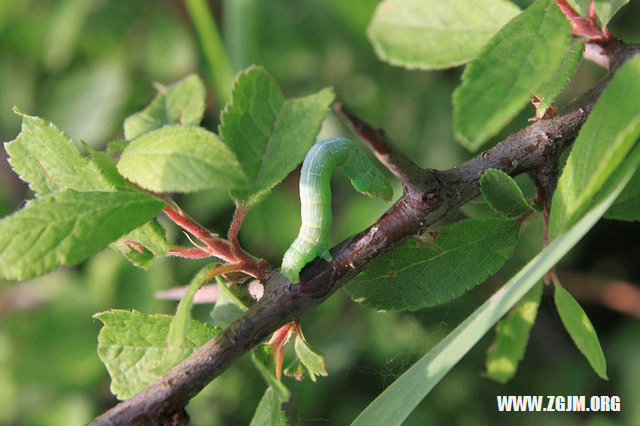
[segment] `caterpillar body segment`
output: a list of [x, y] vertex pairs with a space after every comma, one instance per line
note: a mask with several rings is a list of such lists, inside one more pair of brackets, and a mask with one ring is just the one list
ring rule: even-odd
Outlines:
[[332, 138], [317, 142], [308, 153], [303, 163], [300, 179], [301, 214], [302, 224], [298, 236], [284, 255], [281, 271], [293, 284], [299, 282], [299, 272], [305, 265], [318, 256], [331, 261], [328, 243], [332, 220], [330, 179], [335, 168], [340, 167], [350, 180], [355, 189], [373, 198], [390, 200], [393, 194], [393, 190], [384, 175], [355, 143], [345, 138]]

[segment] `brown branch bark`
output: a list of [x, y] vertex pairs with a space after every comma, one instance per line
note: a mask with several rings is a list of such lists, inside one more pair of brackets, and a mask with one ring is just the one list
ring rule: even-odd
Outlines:
[[307, 310], [321, 303], [377, 257], [480, 194], [479, 179], [488, 168], [497, 168], [513, 176], [524, 173], [535, 173], [548, 164], [555, 164], [560, 153], [571, 144], [595, 103], [613, 74], [622, 62], [640, 51], [640, 47], [617, 44], [609, 53], [612, 71], [606, 79], [551, 118], [541, 120], [510, 136], [494, 147], [458, 166], [444, 171], [429, 170], [427, 174], [422, 170], [411, 177], [412, 187], [375, 223], [366, 230], [349, 238], [332, 249], [332, 262], [317, 258], [302, 270], [300, 284], [292, 284], [276, 270], [267, 272], [264, 277], [265, 295], [239, 319], [197, 350], [189, 357], [148, 388], [104, 413], [94, 421], [94, 425], [123, 424], [161, 424], [173, 421], [192, 397], [242, 355], [266, 339], [276, 330], [291, 321], [298, 318]]

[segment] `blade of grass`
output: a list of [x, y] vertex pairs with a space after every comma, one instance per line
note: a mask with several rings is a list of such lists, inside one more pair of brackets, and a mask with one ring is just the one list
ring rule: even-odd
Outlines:
[[517, 273], [514, 277], [432, 349], [404, 373], [361, 412], [351, 425], [400, 425], [435, 386], [457, 363], [495, 324], [503, 316], [590, 230], [615, 200], [630, 179], [637, 167], [640, 159], [640, 147], [636, 147], [630, 157], [621, 166], [618, 172], [609, 182], [608, 191], [603, 192], [599, 202], [579, 221], [565, 233], [561, 235]]
[[206, 0], [185, 0], [186, 7], [192, 21], [201, 44], [203, 55], [210, 73], [210, 77], [215, 88], [217, 98], [222, 106], [229, 98], [233, 79], [233, 70], [228, 56], [226, 52], [215, 21]]
[[256, 0], [232, 0], [224, 2], [223, 15], [223, 26], [222, 30], [225, 43], [233, 69], [237, 72], [249, 66], [254, 60], [255, 49], [257, 37], [256, 32], [256, 17], [259, 13]]

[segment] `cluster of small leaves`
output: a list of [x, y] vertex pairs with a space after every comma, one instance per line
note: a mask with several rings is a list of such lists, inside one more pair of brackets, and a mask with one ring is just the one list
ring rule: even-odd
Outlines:
[[[379, 56], [390, 63], [410, 68], [434, 69], [451, 67], [471, 61], [462, 74], [462, 83], [454, 93], [453, 108], [454, 130], [459, 141], [471, 151], [477, 150], [515, 117], [533, 96], [538, 100], [536, 118], [542, 118], [575, 73], [584, 49], [584, 42], [572, 40], [568, 21], [553, 0], [538, 0], [520, 14], [511, 3], [496, 1], [478, 3], [461, 0], [450, 2], [420, 2], [413, 0], [386, 0], [379, 5], [369, 26], [369, 35]], [[412, 239], [384, 256], [347, 286], [347, 291], [359, 302], [381, 309], [414, 309], [442, 302], [458, 296], [496, 271], [508, 257], [517, 239], [517, 224], [505, 220], [525, 218], [533, 209], [515, 183], [506, 173], [490, 169], [481, 178], [481, 189], [485, 205], [504, 219], [478, 219], [460, 222], [437, 230], [434, 241], [429, 242], [422, 238]], [[568, 229], [580, 219], [594, 202], [610, 193], [615, 170], [628, 156], [640, 135], [640, 89], [637, 85], [640, 59], [636, 58], [623, 66], [603, 94], [580, 133], [568, 160], [552, 203], [550, 233], [553, 238]], [[533, 291], [498, 325], [496, 345], [487, 358], [487, 371], [490, 377], [504, 383], [513, 376], [523, 355], [540, 296]], [[604, 357], [599, 357], [597, 337], [565, 319], [567, 302], [557, 306], [567, 329], [598, 374], [604, 378]], [[615, 219], [638, 220], [639, 172], [632, 179], [606, 215]], [[602, 0], [594, 2], [597, 16], [603, 28], [627, 0]], [[589, 0], [568, 2], [584, 17], [588, 12]], [[480, 231], [474, 235], [474, 228], [490, 225], [502, 232]]]
[[[503, 27], [485, 46], [476, 59], [466, 67], [462, 76], [462, 84], [453, 94], [454, 113], [453, 117], [456, 134], [461, 143], [471, 151], [476, 150], [510, 121], [523, 109], [533, 94], [556, 87], [547, 83], [555, 74], [567, 52], [571, 52], [568, 48], [570, 41], [570, 28], [566, 19], [553, 0], [539, 0]], [[558, 93], [550, 93], [552, 99]]]
[[[329, 88], [308, 97], [286, 100], [271, 77], [260, 67], [252, 67], [238, 75], [227, 107], [221, 117], [220, 136], [199, 126], [205, 110], [205, 89], [200, 79], [193, 74], [169, 86], [158, 86], [158, 93], [148, 106], [124, 120], [124, 140], [111, 141], [106, 152], [95, 151], [85, 144], [86, 155], [59, 129], [43, 119], [22, 114], [23, 128], [17, 138], [5, 145], [12, 166], [38, 197], [21, 210], [0, 221], [0, 271], [4, 278], [27, 279], [47, 273], [59, 266], [76, 264], [110, 244], [137, 266], [147, 268], [155, 256], [166, 256], [168, 245], [164, 230], [154, 217], [166, 203], [148, 192], [190, 192], [212, 188], [226, 188], [238, 203], [253, 204], [261, 199], [299, 163], [313, 143], [333, 97]], [[194, 276], [174, 316], [148, 315], [133, 311], [106, 311], [94, 316], [105, 324], [99, 335], [98, 354], [112, 377], [111, 391], [120, 399], [126, 399], [143, 389], [244, 313], [247, 307], [222, 280], [218, 281], [218, 300], [211, 313], [211, 325], [190, 319], [195, 292], [207, 281], [218, 264], [212, 263]], [[256, 416], [266, 410], [283, 416], [280, 406], [289, 399], [289, 392], [264, 365], [256, 361], [269, 386]], [[297, 336], [295, 346], [299, 360], [311, 377], [326, 374], [322, 357], [310, 348], [302, 336]]]
[[[571, 40], [569, 23], [553, 0], [539, 0], [522, 12], [511, 2], [504, 0], [483, 1], [461, 0], [450, 1], [386, 0], [377, 7], [368, 30], [369, 37], [379, 56], [390, 63], [410, 68], [433, 69], [450, 68], [471, 61], [464, 71], [461, 85], [453, 95], [454, 129], [458, 140], [471, 151], [475, 151], [496, 134], [522, 110], [534, 95], [539, 99], [536, 117], [542, 117], [573, 76], [582, 55], [585, 44]], [[604, 26], [617, 10], [628, 2], [624, 0], [603, 0], [596, 3], [596, 11]], [[579, 0], [577, 10], [586, 16], [589, 0]]]
[[[165, 232], [154, 217], [166, 204], [151, 192], [191, 192], [214, 188], [228, 189], [236, 204], [250, 206], [260, 201], [297, 166], [315, 141], [333, 96], [329, 88], [307, 97], [287, 99], [264, 68], [252, 66], [237, 76], [217, 134], [199, 126], [205, 110], [205, 88], [196, 75], [167, 86], [158, 86], [158, 93], [147, 107], [125, 119], [123, 140], [110, 142], [107, 152], [94, 151], [85, 144], [86, 155], [58, 128], [42, 119], [22, 114], [22, 132], [5, 146], [11, 165], [37, 197], [16, 213], [0, 220], [0, 277], [11, 279], [31, 279], [63, 265], [75, 265], [109, 244], [139, 267], [148, 267], [155, 256], [165, 256], [168, 248]], [[537, 115], [541, 117], [572, 78], [582, 55], [584, 45], [571, 40], [569, 24], [553, 0], [539, 0], [523, 12], [506, 0], [471, 1], [385, 0], [377, 7], [368, 34], [382, 59], [410, 68], [442, 69], [470, 62], [454, 95], [454, 130], [461, 143], [473, 152], [494, 136], [519, 113], [534, 94], [540, 99]], [[545, 273], [605, 211], [588, 211], [592, 205], [604, 210], [622, 190], [619, 200], [610, 207], [609, 217], [639, 220], [640, 173], [631, 178], [640, 161], [640, 149], [635, 145], [640, 133], [640, 58], [634, 58], [618, 70], [583, 127], [566, 164], [551, 206], [550, 233], [561, 242], [545, 251], [540, 262], [527, 267], [507, 284], [517, 293], [500, 293], [485, 304], [421, 362], [435, 362], [444, 354], [452, 356], [427, 381], [418, 392], [405, 392], [413, 401], [425, 394], [469, 348], [459, 339], [471, 333], [476, 340], [521, 298], [520, 303], [498, 324], [496, 344], [487, 359], [487, 375], [503, 383], [511, 378], [523, 356], [541, 297], [540, 278], [527, 278], [525, 272]], [[497, 272], [513, 252], [524, 217], [533, 211], [516, 182], [504, 173], [490, 168], [479, 181], [485, 202], [500, 218], [464, 220], [409, 240], [379, 259], [346, 287], [356, 301], [380, 309], [411, 310], [442, 303], [461, 295]], [[234, 286], [218, 278], [218, 300], [211, 312], [211, 325], [191, 319], [193, 298], [217, 266], [214, 262], [194, 276], [174, 316], [148, 315], [133, 311], [111, 310], [94, 315], [104, 324], [99, 336], [98, 353], [112, 377], [111, 391], [120, 399], [128, 398], [158, 379], [162, 374], [243, 315], [248, 308]], [[566, 330], [599, 376], [606, 378], [606, 362], [594, 329], [580, 305], [556, 281], [555, 304]], [[282, 404], [289, 400], [290, 392], [270, 370], [268, 353], [263, 346], [253, 351], [253, 361], [268, 385], [251, 424], [285, 424]], [[295, 359], [285, 373], [300, 378], [305, 370], [312, 380], [326, 374], [323, 357], [309, 346], [299, 329], [295, 329]], [[596, 13], [603, 27], [628, 0], [597, 0]], [[588, 0], [569, 1], [582, 15], [587, 13]]]
[[[640, 58], [636, 57], [623, 65], [618, 71], [594, 107], [573, 146], [552, 201], [550, 221], [550, 234], [554, 236], [571, 226], [588, 208], [611, 176], [635, 146], [640, 134], [640, 87], [637, 82], [640, 75]], [[633, 210], [633, 199], [629, 205], [630, 194], [638, 193], [637, 178], [627, 188], [623, 197], [612, 207], [617, 214], [629, 218], [637, 217], [639, 210]]]
[[[16, 139], [5, 144], [10, 164], [23, 180], [27, 182], [37, 197], [22, 209], [0, 221], [0, 273], [4, 278], [25, 280], [45, 274], [60, 266], [76, 264], [123, 236], [150, 221], [165, 203], [148, 195], [128, 190], [121, 181], [112, 177], [109, 159], [91, 152], [86, 158], [71, 140], [54, 125], [40, 118], [18, 113], [23, 117], [22, 130]], [[161, 237], [155, 237], [157, 251], [162, 252], [164, 242]]]

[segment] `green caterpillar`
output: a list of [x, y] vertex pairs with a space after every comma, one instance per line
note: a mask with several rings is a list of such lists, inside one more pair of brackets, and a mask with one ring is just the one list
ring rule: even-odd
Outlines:
[[331, 261], [328, 243], [328, 239], [332, 221], [330, 178], [335, 168], [340, 167], [351, 181], [354, 188], [368, 196], [385, 200], [390, 200], [393, 194], [393, 190], [381, 171], [375, 167], [362, 150], [350, 140], [338, 137], [319, 141], [311, 149], [306, 156], [301, 170], [300, 183], [301, 212], [302, 224], [298, 236], [284, 255], [281, 271], [293, 284], [299, 282], [299, 272], [305, 265], [318, 256]]

